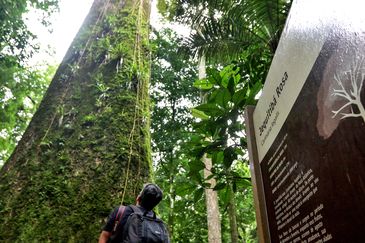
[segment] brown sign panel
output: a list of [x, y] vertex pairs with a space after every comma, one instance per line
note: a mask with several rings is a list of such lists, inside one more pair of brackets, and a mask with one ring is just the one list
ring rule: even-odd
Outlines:
[[248, 130], [250, 141], [250, 155], [255, 183], [255, 191], [262, 241], [269, 242], [365, 242], [365, 80], [365, 17], [360, 13], [361, 5], [358, 0], [352, 4], [336, 1], [321, 1], [304, 0], [294, 2], [284, 31], [267, 78], [262, 95], [254, 111], [247, 114]]

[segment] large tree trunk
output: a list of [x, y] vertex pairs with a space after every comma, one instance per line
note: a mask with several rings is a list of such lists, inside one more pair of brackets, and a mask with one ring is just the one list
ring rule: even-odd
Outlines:
[[[217, 192], [212, 189], [211, 188], [215, 188], [216, 182], [214, 178], [211, 178], [205, 182], [210, 183], [210, 188], [205, 188], [205, 193], [207, 212], [208, 234], [208, 243], [221, 243], [221, 227], [220, 216]], [[204, 175], [204, 179], [208, 178], [211, 174], [212, 164], [212, 160], [204, 155], [203, 160], [204, 165], [205, 163]], [[202, 79], [206, 77], [205, 66], [205, 57], [204, 55], [200, 58], [199, 65], [199, 79]], [[203, 103], [204, 101], [204, 97], [202, 97]]]
[[68, 51], [53, 80], [39, 108], [14, 152], [0, 172], [0, 242], [92, 242], [96, 240], [105, 218], [113, 207], [123, 202], [133, 203], [143, 183], [149, 179], [151, 167], [150, 150], [148, 85], [150, 68], [148, 48], [148, 24], [150, 5], [148, 0], [95, 0], [88, 16]]

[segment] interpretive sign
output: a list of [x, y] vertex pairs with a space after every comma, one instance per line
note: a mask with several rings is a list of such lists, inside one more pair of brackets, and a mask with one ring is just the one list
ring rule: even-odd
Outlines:
[[250, 156], [257, 208], [258, 226], [262, 242], [365, 242], [365, 76], [365, 17], [361, 1], [302, 0], [294, 1], [266, 80], [262, 94], [256, 108], [247, 110], [246, 121], [248, 129]]

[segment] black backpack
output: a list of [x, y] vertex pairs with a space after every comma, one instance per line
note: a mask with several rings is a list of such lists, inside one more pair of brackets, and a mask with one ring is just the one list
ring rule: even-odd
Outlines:
[[133, 205], [130, 206], [134, 212], [129, 216], [125, 225], [124, 225], [122, 242], [125, 243], [169, 243], [169, 239], [166, 227], [162, 220], [156, 217], [156, 214], [152, 211], [146, 211], [144, 214], [141, 209]]

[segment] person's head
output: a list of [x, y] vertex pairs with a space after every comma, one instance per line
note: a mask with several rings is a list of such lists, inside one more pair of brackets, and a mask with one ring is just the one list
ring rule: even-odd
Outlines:
[[140, 206], [141, 206], [147, 210], [152, 210], [162, 199], [163, 195], [162, 191], [157, 185], [150, 183], [146, 184], [145, 184], [142, 190], [139, 194], [137, 198], [137, 200]]

